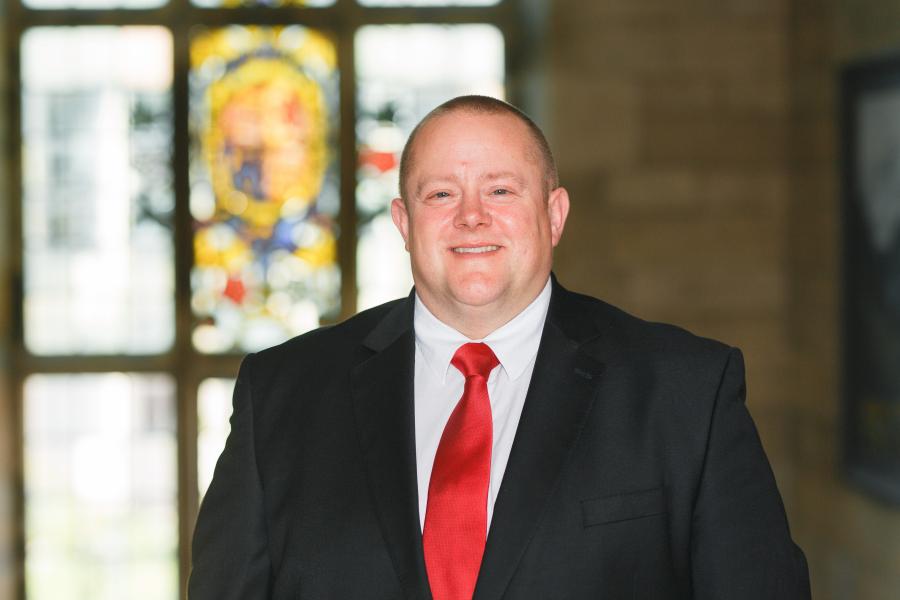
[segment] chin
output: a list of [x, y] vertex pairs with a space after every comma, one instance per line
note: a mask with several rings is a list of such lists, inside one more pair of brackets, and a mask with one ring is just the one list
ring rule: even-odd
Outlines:
[[454, 287], [454, 295], [458, 303], [475, 307], [488, 305], [494, 302], [501, 297], [504, 287], [497, 282], [492, 280], [478, 277], [473, 280], [465, 281]]

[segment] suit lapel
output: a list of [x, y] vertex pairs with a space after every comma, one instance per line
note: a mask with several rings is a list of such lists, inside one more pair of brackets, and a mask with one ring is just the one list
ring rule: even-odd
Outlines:
[[473, 600], [493, 600], [501, 597], [538, 525], [545, 505], [554, 488], [569, 453], [590, 410], [603, 364], [588, 352], [586, 343], [597, 336], [597, 325], [583, 317], [572, 294], [562, 289], [554, 280], [553, 294], [533, 374], [509, 459], [496, 502], [481, 568]]
[[370, 487], [386, 544], [407, 598], [419, 600], [431, 598], [426, 576], [419, 523], [413, 411], [414, 337], [412, 326], [412, 302], [410, 298], [393, 309], [365, 340], [366, 356], [353, 370], [351, 376], [356, 423]]
[[[603, 365], [589, 350], [598, 334], [599, 325], [584, 317], [576, 296], [558, 285], [554, 277], [551, 303], [526, 400], [495, 508], [473, 600], [500, 599], [540, 521], [541, 514], [592, 405]], [[368, 476], [368, 481], [386, 544], [407, 598], [415, 600], [431, 600], [419, 525], [413, 400], [415, 345], [412, 323], [413, 296], [397, 304], [364, 341], [364, 353], [350, 374], [357, 429]]]

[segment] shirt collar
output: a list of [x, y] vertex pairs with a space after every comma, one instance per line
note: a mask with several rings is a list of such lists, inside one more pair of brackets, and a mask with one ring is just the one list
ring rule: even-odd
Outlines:
[[542, 290], [530, 304], [510, 321], [480, 340], [472, 340], [435, 317], [416, 293], [414, 313], [414, 326], [416, 343], [429, 369], [444, 383], [453, 356], [461, 344], [472, 342], [484, 342], [490, 346], [510, 380], [514, 380], [522, 375], [537, 353], [540, 340], [549, 305], [552, 285], [549, 278]]

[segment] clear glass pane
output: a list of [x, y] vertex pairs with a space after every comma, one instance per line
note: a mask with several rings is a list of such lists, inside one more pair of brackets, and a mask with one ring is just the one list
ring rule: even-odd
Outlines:
[[98, 374], [35, 375], [26, 379], [24, 399], [24, 456], [26, 580], [29, 600], [171, 600], [178, 597], [177, 533], [177, 466], [174, 385], [166, 376], [108, 373]]
[[232, 395], [235, 383], [235, 379], [213, 378], [202, 381], [198, 390], [198, 431], [197, 450], [198, 486], [200, 497], [204, 495], [211, 481], [217, 461], [224, 447], [230, 428], [229, 420], [232, 412]]
[[360, 29], [355, 38], [358, 105], [357, 140], [359, 155], [356, 201], [358, 220], [357, 270], [358, 306], [361, 310], [408, 293], [412, 284], [408, 258], [401, 239], [392, 222], [389, 211], [390, 201], [398, 195], [398, 173], [400, 152], [408, 135], [417, 122], [435, 106], [457, 95], [472, 93], [504, 98], [504, 41], [501, 32], [493, 25], [447, 25], [367, 26]]
[[501, 0], [357, 0], [362, 6], [377, 6], [381, 7], [394, 6], [488, 6], [500, 4]]
[[22, 40], [24, 297], [25, 343], [36, 354], [154, 353], [166, 350], [174, 339], [172, 214], [174, 206], [170, 160], [172, 139], [172, 39], [167, 29], [159, 27], [59, 27], [28, 29]]
[[194, 346], [202, 352], [253, 351], [318, 326], [321, 318], [334, 317], [339, 313], [340, 272], [337, 262], [336, 219], [340, 205], [337, 166], [338, 111], [336, 49], [332, 40], [321, 33], [298, 26], [272, 28], [236, 26], [196, 33], [191, 42], [190, 105], [192, 136], [190, 208], [194, 219], [194, 267], [192, 273], [192, 305], [197, 321], [193, 334]]

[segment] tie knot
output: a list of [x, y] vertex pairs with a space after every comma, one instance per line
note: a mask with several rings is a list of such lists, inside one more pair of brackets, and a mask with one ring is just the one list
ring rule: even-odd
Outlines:
[[467, 378], [475, 375], [479, 375], [487, 379], [490, 373], [499, 363], [497, 358], [489, 346], [483, 343], [466, 343], [457, 350], [450, 363], [455, 367]]

